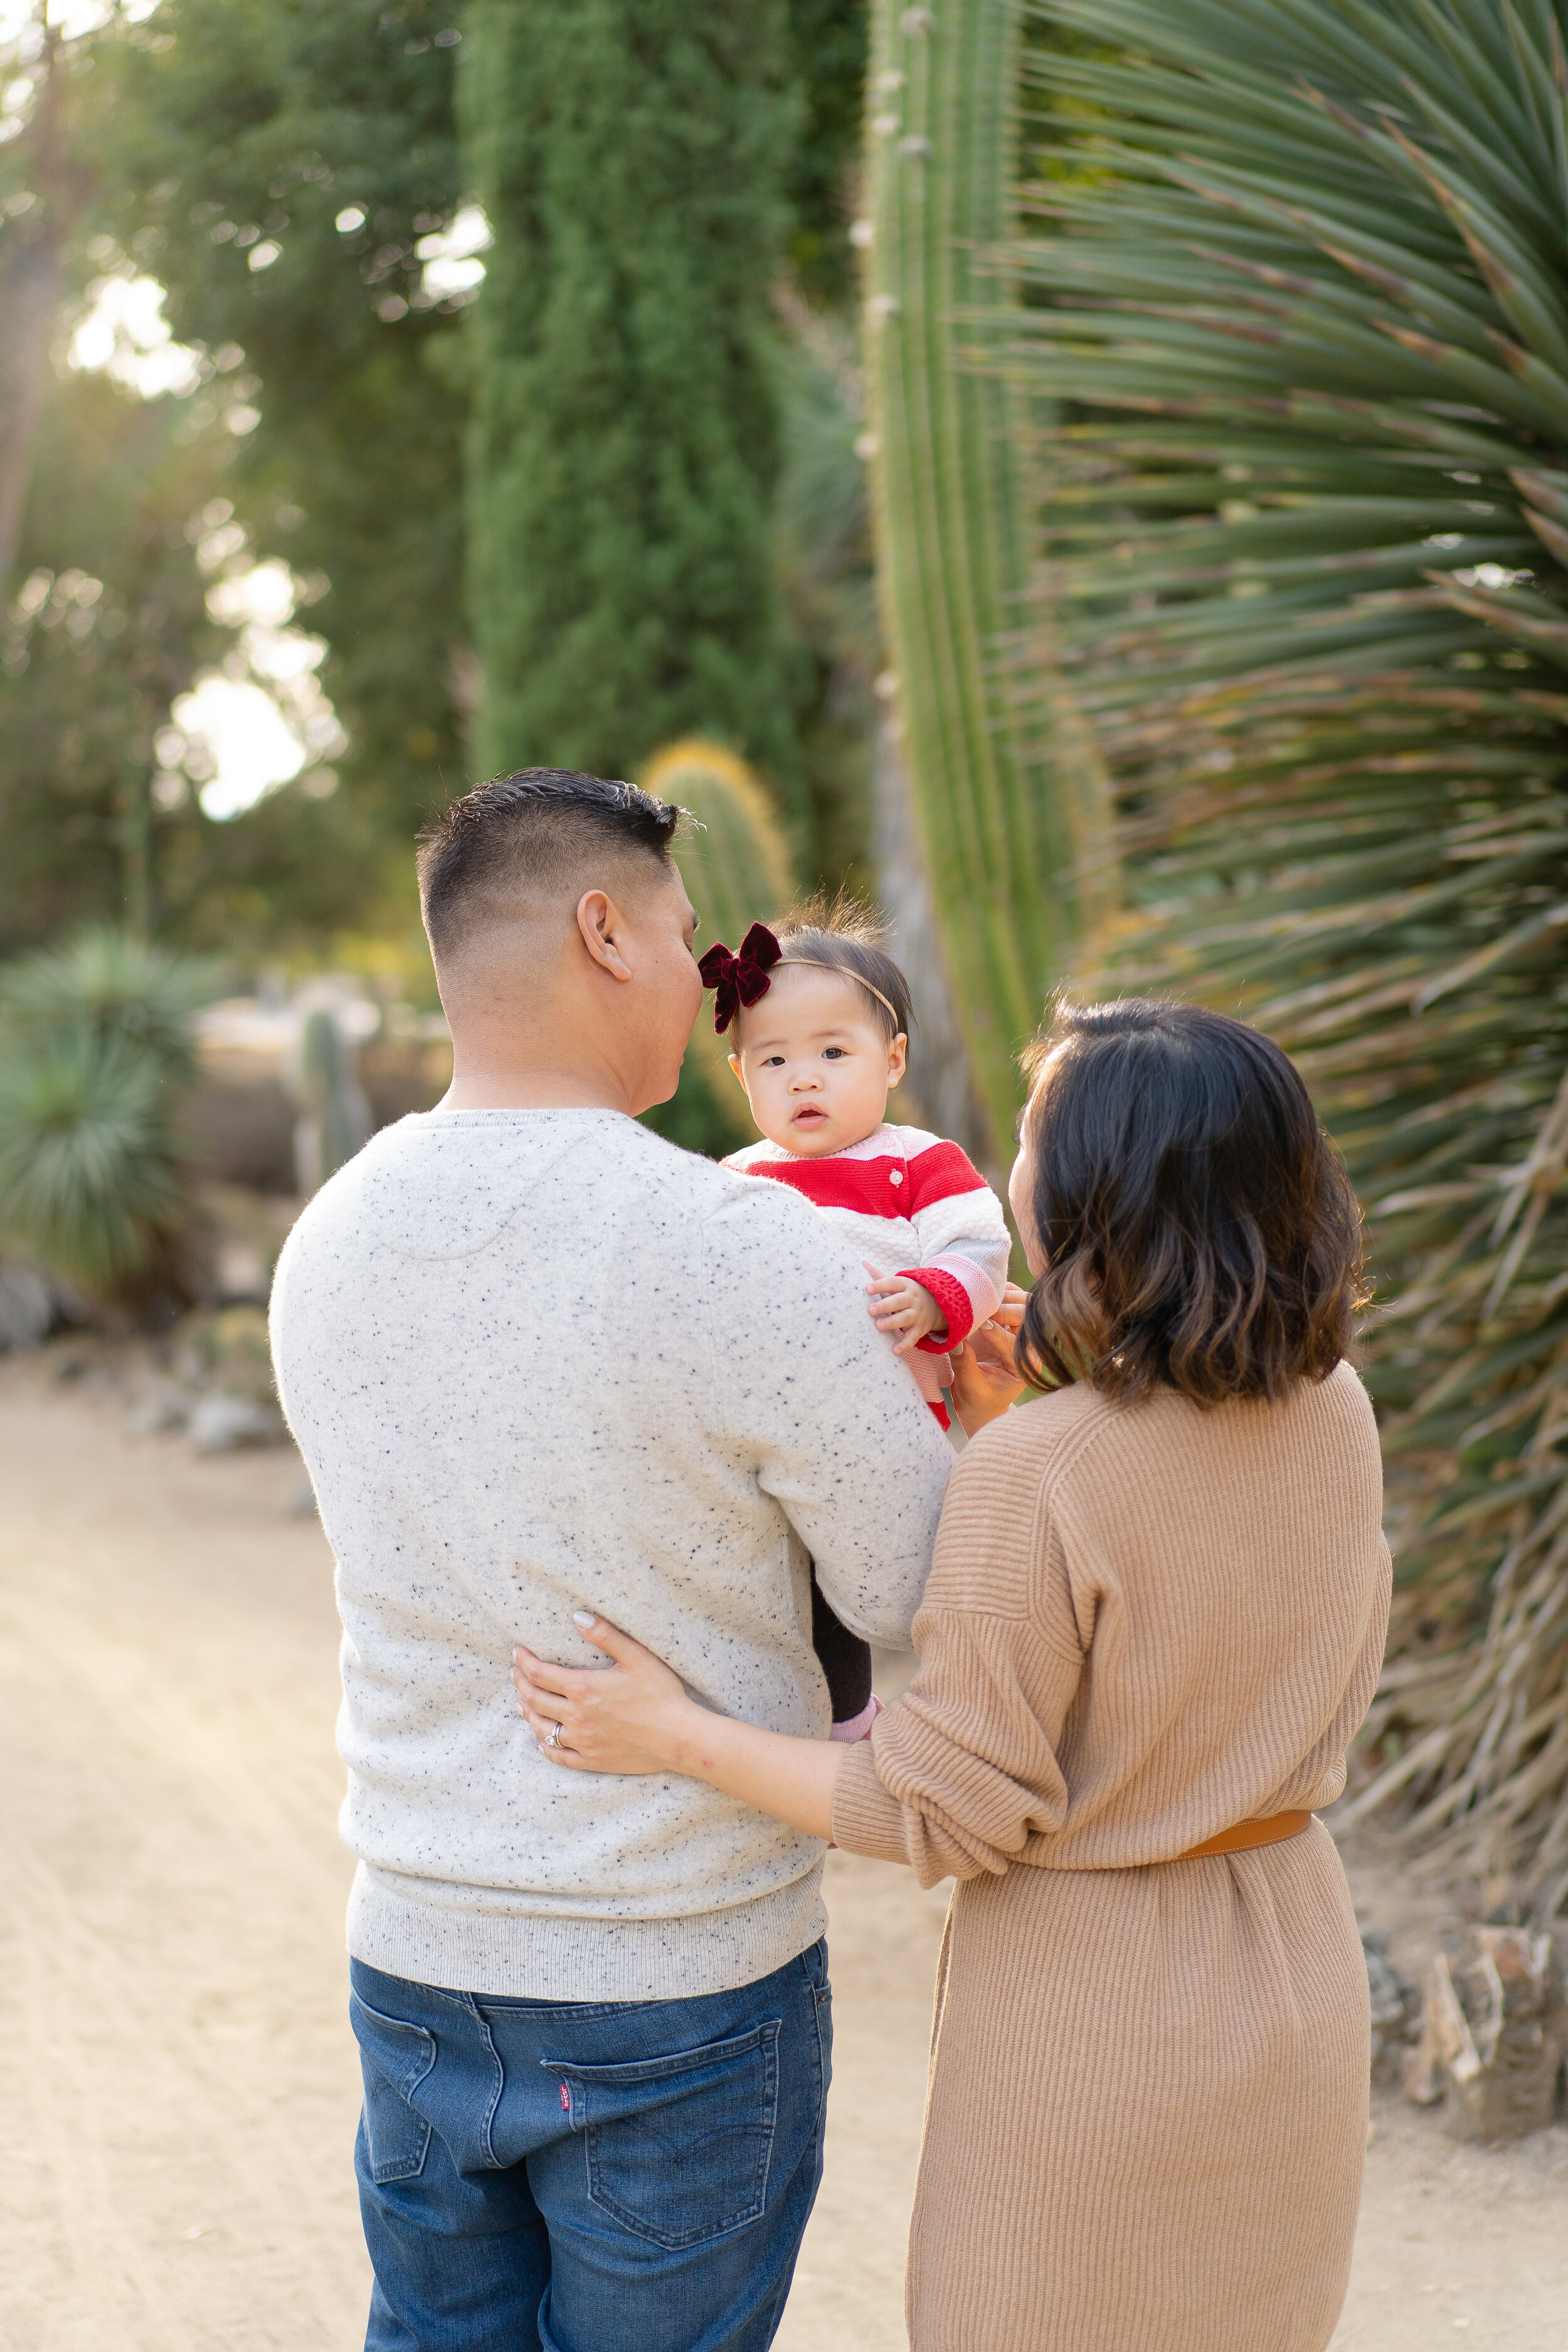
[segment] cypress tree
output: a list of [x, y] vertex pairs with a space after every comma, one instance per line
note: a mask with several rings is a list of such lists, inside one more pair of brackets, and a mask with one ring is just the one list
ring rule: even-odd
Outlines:
[[794, 803], [797, 790], [785, 656], [769, 534], [777, 431], [769, 351], [771, 287], [790, 232], [784, 192], [797, 117], [784, 0], [478, 0], [466, 17], [458, 98], [468, 178], [495, 230], [486, 284], [474, 314], [474, 400], [468, 455], [468, 598], [487, 689], [477, 751], [487, 770], [538, 761], [625, 775], [671, 738], [693, 731], [729, 741], [759, 763]]

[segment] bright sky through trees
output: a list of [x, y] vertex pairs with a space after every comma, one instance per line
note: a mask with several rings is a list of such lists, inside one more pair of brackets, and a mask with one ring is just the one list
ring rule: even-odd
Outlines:
[[[202, 809], [213, 820], [228, 820], [309, 768], [308, 784], [319, 793], [331, 791], [336, 776], [321, 763], [344, 748], [343, 732], [314, 674], [327, 650], [322, 640], [288, 626], [297, 606], [296, 584], [281, 562], [252, 563], [242, 532], [215, 557], [221, 571], [206, 598], [211, 617], [237, 634], [222, 669], [204, 673], [174, 706], [170, 738], [205, 746], [213, 771], [198, 792]], [[66, 356], [72, 370], [104, 373], [141, 398], [189, 397], [200, 386], [199, 351], [175, 341], [164, 316], [165, 290], [153, 277], [121, 266], [89, 285], [86, 308], [72, 331]], [[444, 236], [426, 238], [426, 276], [438, 294], [478, 284], [485, 271], [477, 255], [489, 240], [489, 225], [479, 207], [468, 207]], [[28, 103], [26, 68], [45, 20], [38, 0], [0, 0], [0, 43], [23, 69], [5, 91], [5, 114], [19, 127]], [[69, 38], [92, 31], [113, 15], [101, 0], [47, 0], [47, 21]], [[254, 430], [259, 413], [244, 401], [229, 404], [224, 420], [236, 434]], [[263, 241], [248, 256], [252, 269], [268, 267], [281, 248]], [[156, 0], [132, 0], [121, 12], [132, 21], [152, 15]], [[171, 793], [180, 780], [171, 772], [158, 781]], [[212, 550], [215, 532], [201, 546]]]

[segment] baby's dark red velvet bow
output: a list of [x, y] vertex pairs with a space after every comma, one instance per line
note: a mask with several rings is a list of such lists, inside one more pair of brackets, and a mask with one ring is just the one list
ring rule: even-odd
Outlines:
[[759, 922], [752, 924], [737, 954], [718, 941], [702, 955], [698, 966], [705, 986], [715, 989], [715, 1032], [722, 1034], [742, 1006], [749, 1007], [765, 994], [771, 985], [769, 972], [782, 956], [778, 940], [768, 928]]

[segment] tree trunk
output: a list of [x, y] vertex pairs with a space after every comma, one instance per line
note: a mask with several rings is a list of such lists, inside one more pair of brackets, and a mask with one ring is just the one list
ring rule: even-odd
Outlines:
[[51, 339], [63, 296], [61, 254], [74, 212], [61, 152], [59, 30], [46, 26], [35, 112], [24, 137], [32, 152], [33, 205], [0, 233], [0, 300], [5, 312], [5, 331], [0, 341], [0, 588], [10, 579], [20, 546], [33, 443], [49, 376]]

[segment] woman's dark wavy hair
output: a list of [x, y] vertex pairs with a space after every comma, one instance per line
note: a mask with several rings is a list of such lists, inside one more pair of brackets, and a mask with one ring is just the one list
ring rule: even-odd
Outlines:
[[1324, 1379], [1351, 1349], [1353, 1314], [1365, 1301], [1360, 1217], [1355, 1199], [1294, 1066], [1273, 1041], [1240, 1023], [1193, 1004], [1137, 998], [1087, 1008], [1063, 1003], [1026, 1060], [1035, 1082], [1023, 1129], [1032, 1164], [1032, 1215], [1048, 1261], [1024, 1315], [1018, 1359], [1032, 1385], [1046, 1389], [1084, 1378], [1106, 1393], [1130, 1401], [1169, 1387], [1206, 1406], [1231, 1398], [1281, 1399], [1300, 1379]]

